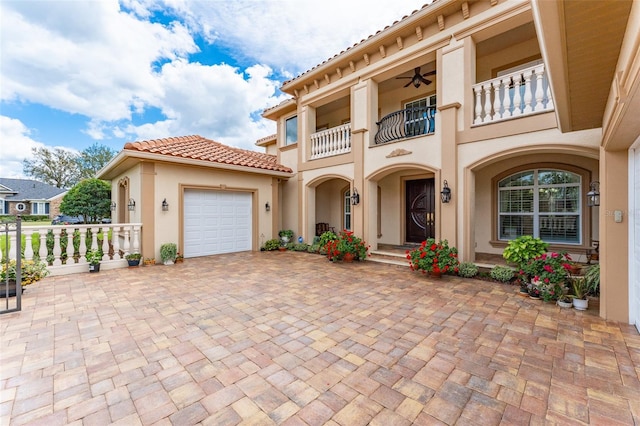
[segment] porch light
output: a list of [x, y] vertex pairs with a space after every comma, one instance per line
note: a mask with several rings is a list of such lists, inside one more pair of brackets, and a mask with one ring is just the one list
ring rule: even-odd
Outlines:
[[169, 209], [169, 205], [165, 198], [162, 203], [162, 211], [168, 211]]
[[128, 202], [128, 210], [130, 211], [134, 211], [135, 209], [135, 204], [136, 204], [133, 198], [130, 198]]
[[110, 207], [111, 211], [115, 211], [116, 209], [116, 205], [115, 201], [112, 201], [110, 205]]
[[587, 205], [590, 207], [600, 206], [600, 202], [599, 183], [599, 182], [600, 181], [594, 181], [590, 183], [590, 189], [588, 193], [587, 191]]
[[355, 206], [356, 205], [358, 205], [360, 201], [360, 197], [358, 192], [356, 188], [354, 186], [353, 192], [351, 196], [351, 204]]
[[265, 211], [269, 212], [271, 208], [271, 207], [269, 203], [270, 202], [266, 202], [265, 207]]
[[451, 191], [449, 187], [448, 188], [448, 184], [447, 180], [444, 180], [443, 184], [443, 188], [441, 192], [441, 199], [442, 203], [449, 203], [451, 199]]

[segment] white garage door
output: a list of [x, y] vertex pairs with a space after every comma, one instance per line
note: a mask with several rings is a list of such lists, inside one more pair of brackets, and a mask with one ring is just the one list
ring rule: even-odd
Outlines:
[[252, 250], [252, 197], [251, 193], [239, 192], [204, 190], [186, 190], [184, 196], [184, 257], [193, 257]]
[[631, 189], [630, 200], [630, 215], [632, 230], [632, 246], [630, 249], [630, 265], [632, 269], [630, 276], [630, 314], [632, 323], [634, 323], [640, 332], [640, 144], [636, 144], [636, 148], [629, 153], [633, 155], [630, 167], [630, 185]]

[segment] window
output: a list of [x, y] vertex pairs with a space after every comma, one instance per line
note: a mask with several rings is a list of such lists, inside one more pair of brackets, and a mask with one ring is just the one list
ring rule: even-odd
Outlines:
[[6, 203], [4, 199], [0, 199], [0, 215], [2, 215], [6, 214], [5, 209], [5, 203]]
[[31, 214], [36, 215], [43, 215], [48, 214], [48, 204], [44, 202], [31, 202], [32, 210]]
[[581, 177], [576, 174], [560, 170], [537, 169], [520, 172], [507, 177], [498, 182], [498, 239], [503, 240], [510, 240], [523, 235], [532, 235], [550, 243], [581, 244]]
[[297, 115], [286, 120], [285, 125], [286, 123], [285, 136], [285, 145], [289, 145], [296, 144], [298, 139], [297, 134]]
[[343, 198], [344, 202], [343, 221], [343, 229], [347, 230], [351, 230], [351, 197], [350, 190], [346, 190]]
[[414, 101], [405, 104], [405, 127], [406, 137], [416, 136], [426, 134], [433, 133], [435, 130], [436, 95], [431, 95], [431, 96]]

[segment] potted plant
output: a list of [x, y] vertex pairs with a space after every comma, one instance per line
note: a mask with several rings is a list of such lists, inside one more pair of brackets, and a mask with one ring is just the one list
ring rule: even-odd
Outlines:
[[586, 271], [584, 276], [586, 285], [588, 290], [588, 295], [595, 296], [599, 296], [600, 278], [600, 264], [595, 264], [590, 266]]
[[457, 256], [457, 249], [454, 247], [449, 247], [447, 239], [436, 243], [434, 238], [429, 238], [421, 243], [419, 247], [413, 250], [406, 252], [407, 258], [410, 262], [410, 269], [425, 273], [429, 272], [432, 275], [437, 277], [444, 273], [451, 271], [458, 273], [459, 262]]
[[362, 239], [354, 235], [353, 231], [342, 230], [335, 240], [329, 240], [325, 246], [329, 260], [334, 261], [342, 260], [346, 262], [351, 262], [354, 260], [363, 260], [367, 258], [368, 247]]
[[503, 252], [503, 258], [508, 262], [521, 269], [531, 260], [545, 253], [548, 248], [548, 244], [538, 238], [535, 238], [529, 235], [524, 235], [510, 241]]
[[[8, 262], [3, 262], [0, 271], [0, 298], [11, 297], [16, 295], [17, 288], [16, 284], [17, 280], [17, 261], [13, 259]], [[32, 284], [49, 275], [46, 263], [32, 260], [21, 260], [20, 274], [22, 290], [28, 285]], [[8, 281], [8, 292], [6, 287]]]
[[129, 266], [132, 267], [139, 266], [139, 265], [141, 258], [141, 254], [139, 253], [130, 253], [125, 256]]
[[572, 277], [571, 281], [573, 293], [573, 307], [578, 310], [586, 310], [588, 307], [588, 298], [587, 300], [588, 289], [587, 282], [585, 277]]
[[178, 252], [176, 256], [175, 263], [182, 263], [184, 260], [184, 256], [180, 253]]
[[160, 248], [160, 253], [161, 259], [164, 265], [172, 265], [176, 259], [177, 253], [177, 245], [174, 243], [163, 243]]
[[143, 262], [144, 265], [146, 266], [150, 266], [155, 265], [155, 258], [145, 258]]
[[572, 306], [572, 299], [570, 296], [564, 295], [559, 298], [558, 297], [557, 304], [562, 308], [571, 308]]
[[287, 230], [280, 230], [279, 232], [279, 236], [283, 244], [284, 245], [285, 245], [291, 241], [293, 241], [292, 240], [294, 236], [294, 232], [289, 229], [285, 229]]
[[100, 268], [100, 263], [103, 257], [103, 254], [101, 250], [97, 249], [98, 250], [88, 250], [85, 256], [87, 261], [89, 264], [89, 272], [99, 272]]
[[529, 261], [523, 269], [527, 275], [531, 278], [533, 286], [537, 288], [540, 292], [540, 296], [546, 301], [557, 300], [563, 293], [563, 288], [569, 280], [570, 276], [568, 272], [570, 257], [565, 253], [550, 252], [540, 255]]

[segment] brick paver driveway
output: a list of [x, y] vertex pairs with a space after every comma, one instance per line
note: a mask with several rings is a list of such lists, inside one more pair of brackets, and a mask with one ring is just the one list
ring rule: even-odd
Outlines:
[[188, 260], [184, 264], [115, 270], [46, 279], [26, 291], [23, 312], [0, 316], [1, 347], [0, 424], [16, 424], [192, 424], [391, 425], [418, 424], [636, 424], [640, 423], [640, 337], [632, 326], [604, 321], [593, 312], [567, 310], [518, 296], [513, 287], [449, 277], [433, 282], [407, 269], [368, 262], [352, 264], [330, 264], [325, 258], [305, 253], [240, 253]]

